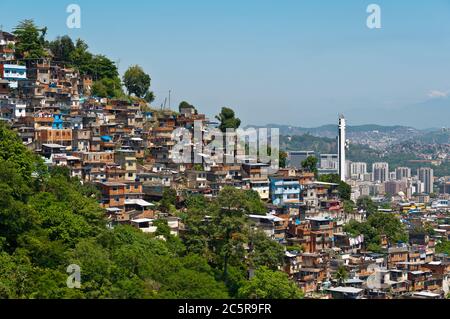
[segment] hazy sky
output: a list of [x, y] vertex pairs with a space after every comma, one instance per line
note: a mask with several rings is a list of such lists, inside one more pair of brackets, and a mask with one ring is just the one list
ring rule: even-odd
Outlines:
[[[152, 76], [152, 87], [157, 96], [155, 104], [159, 105], [172, 89], [172, 108], [185, 99], [212, 117], [223, 106], [233, 107], [245, 124], [261, 124], [272, 123], [311, 126], [335, 122], [339, 112], [344, 112], [353, 124], [374, 122], [368, 112], [379, 108], [388, 116], [388, 110], [448, 95], [450, 91], [450, 1], [354, 0], [339, 1], [259, 0], [198, 0], [108, 1], [77, 0], [67, 1], [44, 0], [36, 1], [1, 1], [0, 23], [8, 32], [22, 19], [33, 18], [39, 26], [48, 26], [48, 39], [64, 34], [85, 39], [93, 52], [105, 54], [114, 60], [120, 59], [120, 72], [132, 64], [140, 64]], [[382, 12], [382, 29], [372, 30], [366, 27], [366, 7], [372, 3], [380, 4]], [[66, 6], [72, 3], [81, 5], [81, 29], [68, 29], [66, 25]]]

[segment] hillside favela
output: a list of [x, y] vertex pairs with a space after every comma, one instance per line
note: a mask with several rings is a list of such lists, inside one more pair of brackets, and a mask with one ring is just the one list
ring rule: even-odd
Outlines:
[[[137, 61], [118, 61], [99, 51], [96, 41], [104, 35], [97, 33], [89, 37], [90, 41], [64, 34], [65, 29], [50, 31], [44, 20], [23, 19], [0, 31], [0, 299], [421, 299], [450, 299], [450, 129], [428, 125], [374, 125], [370, 116], [363, 121], [352, 121], [352, 112], [337, 107], [330, 111], [332, 119], [316, 126], [294, 111], [278, 109], [297, 122], [261, 125], [256, 108], [243, 121], [244, 107], [233, 106], [233, 93], [223, 87], [222, 104], [204, 109], [191, 95], [184, 97], [168, 89], [154, 88], [164, 70], [150, 73]], [[268, 87], [259, 94], [270, 94]], [[320, 112], [311, 106], [309, 113]]]

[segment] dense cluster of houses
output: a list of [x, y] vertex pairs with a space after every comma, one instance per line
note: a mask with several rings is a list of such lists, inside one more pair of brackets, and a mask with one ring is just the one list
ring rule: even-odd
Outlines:
[[[402, 296], [414, 296], [420, 298], [442, 298], [448, 291], [450, 268], [449, 257], [434, 253], [437, 240], [450, 237], [449, 217], [444, 213], [423, 211], [404, 222], [421, 222], [438, 213], [434, 220], [442, 220], [434, 225], [440, 237], [432, 238], [427, 235], [412, 237], [410, 242], [393, 247], [383, 242], [386, 253], [378, 254], [365, 251], [364, 236], [352, 236], [344, 232], [343, 225], [351, 220], [363, 221], [366, 217], [363, 211], [345, 212], [336, 184], [316, 181], [314, 173], [302, 169], [283, 168], [269, 174], [268, 165], [252, 158], [223, 164], [204, 160], [201, 164], [173, 161], [173, 150], [177, 142], [174, 133], [180, 127], [192, 132], [195, 122], [200, 122], [205, 129], [217, 128], [218, 124], [210, 120], [191, 106], [182, 107], [177, 111], [151, 108], [147, 103], [137, 100], [115, 100], [91, 96], [92, 79], [78, 75], [77, 71], [48, 59], [28, 61], [25, 66], [16, 62], [11, 54], [15, 37], [3, 31], [0, 36], [0, 118], [10, 123], [17, 132], [26, 146], [43, 157], [47, 165], [68, 167], [72, 177], [78, 177], [82, 182], [95, 184], [101, 193], [100, 205], [104, 208], [111, 226], [121, 223], [129, 224], [150, 233], [157, 229], [152, 223], [159, 218], [167, 219], [173, 235], [183, 231], [183, 223], [177, 218], [160, 212], [156, 203], [162, 198], [165, 189], [175, 189], [179, 204], [190, 194], [200, 194], [212, 199], [226, 186], [256, 191], [267, 204], [267, 214], [249, 214], [249, 219], [272, 239], [286, 247], [284, 271], [311, 297], [356, 298], [386, 298]], [[336, 281], [336, 272], [344, 266], [350, 276], [342, 281]]]

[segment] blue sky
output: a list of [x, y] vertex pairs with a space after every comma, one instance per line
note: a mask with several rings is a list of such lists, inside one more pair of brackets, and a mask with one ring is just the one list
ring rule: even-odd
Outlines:
[[[5, 30], [10, 30], [22, 19], [33, 18], [37, 24], [49, 28], [48, 39], [64, 34], [85, 39], [93, 52], [105, 54], [114, 60], [120, 60], [120, 72], [133, 64], [140, 64], [152, 76], [152, 87], [157, 96], [155, 104], [159, 105], [172, 89], [172, 108], [184, 99], [195, 105], [202, 111], [213, 117], [223, 105], [234, 108], [245, 124], [258, 124], [275, 123], [302, 126], [313, 126], [335, 122], [339, 112], [344, 112], [352, 124], [371, 123], [390, 124], [396, 120], [389, 117], [389, 111], [437, 98], [446, 98], [450, 88], [450, 1], [358, 0], [337, 1], [333, 0], [272, 0], [197, 0], [109, 1], [86, 1], [22, 0], [2, 2], [0, 12], [0, 23]], [[366, 25], [366, 7], [372, 3], [380, 4], [382, 12], [382, 30], [369, 30]], [[66, 6], [73, 2], [81, 6], [82, 29], [67, 29], [66, 24]], [[438, 120], [425, 126], [442, 125]], [[369, 114], [384, 114], [378, 119]]]

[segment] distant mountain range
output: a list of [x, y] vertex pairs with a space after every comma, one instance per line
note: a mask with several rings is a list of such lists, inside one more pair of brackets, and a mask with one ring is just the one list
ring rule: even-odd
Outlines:
[[[311, 128], [299, 127], [286, 125], [272, 124], [268, 124], [264, 126], [254, 126], [250, 125], [246, 127], [260, 128], [264, 127], [277, 128], [279, 129], [281, 135], [300, 135], [309, 134], [314, 136], [323, 137], [328, 137], [332, 138], [337, 136], [337, 124], [329, 124]], [[366, 124], [368, 125], [347, 126], [347, 134], [360, 133], [376, 132], [383, 133], [406, 133], [410, 134], [413, 133], [418, 134], [421, 132], [428, 132], [428, 130], [420, 130], [410, 127], [397, 125], [395, 126], [387, 126], [372, 124]]]
[[[348, 133], [378, 131], [384, 133], [389, 133], [391, 132], [400, 133], [404, 132], [427, 133], [435, 131], [439, 131], [443, 128], [450, 128], [450, 95], [431, 98], [424, 101], [399, 107], [385, 108], [357, 108], [349, 111], [345, 114], [348, 118], [349, 124], [353, 119], [362, 118], [369, 119], [373, 123], [383, 123], [383, 125], [370, 124], [364, 125], [354, 125], [348, 126]], [[280, 129], [280, 134], [293, 135], [300, 135], [308, 133], [315, 136], [322, 136], [331, 137], [336, 135], [337, 123], [308, 128], [299, 126], [295, 126], [274, 124], [269, 124], [265, 127], [274, 127]]]
[[427, 100], [398, 107], [386, 108], [360, 108], [354, 109], [346, 114], [349, 118], [368, 119], [373, 123], [382, 123], [385, 125], [399, 125], [421, 129], [450, 127], [450, 96], [442, 96], [440, 97], [428, 98]]
[[[421, 130], [411, 127], [398, 125], [392, 126], [388, 126], [370, 124], [366, 125], [347, 126], [347, 137], [352, 144], [364, 145], [373, 149], [380, 150], [384, 150], [393, 145], [411, 141], [415, 143], [430, 144], [450, 144], [450, 130], [436, 129], [425, 129]], [[294, 138], [295, 143], [285, 143], [293, 146], [307, 148], [311, 143], [317, 146], [323, 144], [316, 138], [321, 138], [325, 139], [326, 144], [332, 141], [336, 141], [338, 130], [336, 123], [312, 128], [297, 127], [287, 125], [269, 124], [263, 127], [278, 128], [283, 139], [286, 142], [285, 138]], [[254, 126], [252, 127], [259, 128], [264, 126]], [[304, 137], [300, 141], [298, 137]]]
[[396, 123], [410, 125], [415, 127], [422, 128], [439, 125], [441, 127], [450, 127], [450, 97], [438, 97], [440, 98], [435, 98], [419, 103], [410, 105], [397, 110], [393, 110], [392, 114], [387, 115], [396, 121]]

